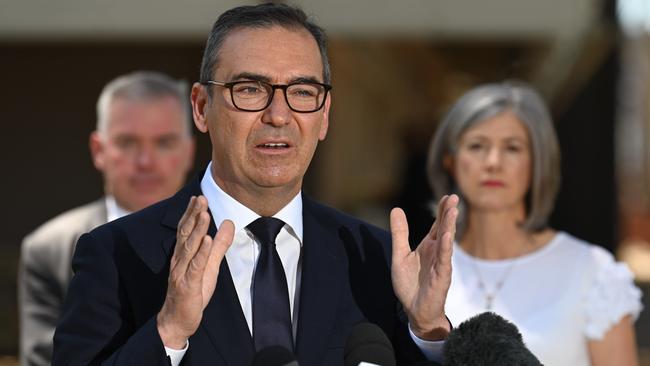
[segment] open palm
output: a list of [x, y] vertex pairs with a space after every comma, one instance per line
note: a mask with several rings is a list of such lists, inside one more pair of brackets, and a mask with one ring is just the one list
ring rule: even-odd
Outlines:
[[411, 251], [408, 239], [408, 224], [404, 212], [398, 208], [394, 208], [391, 212], [390, 218], [393, 247], [392, 262], [392, 282], [397, 296], [404, 307], [408, 317], [411, 328], [416, 335], [422, 339], [435, 340], [444, 338], [449, 330], [449, 324], [444, 314], [444, 307], [447, 294], [451, 281], [451, 264], [452, 244], [455, 232], [458, 199], [456, 195], [444, 196], [439, 202], [437, 218], [428, 234], [422, 240], [416, 249]]

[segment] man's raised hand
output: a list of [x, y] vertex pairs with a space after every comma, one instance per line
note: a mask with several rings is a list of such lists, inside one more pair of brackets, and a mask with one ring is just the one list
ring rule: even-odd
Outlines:
[[164, 345], [169, 348], [178, 349], [184, 348], [189, 337], [196, 332], [201, 320], [203, 312], [215, 290], [219, 269], [226, 252], [232, 243], [234, 234], [234, 224], [228, 220], [222, 222], [214, 239], [207, 235], [211, 217], [208, 212], [207, 198], [201, 196], [190, 198], [189, 204], [178, 225], [176, 243], [171, 261], [167, 292], [164, 304], [157, 316], [157, 328]]
[[450, 329], [444, 310], [447, 293], [451, 282], [451, 255], [456, 226], [458, 195], [443, 196], [438, 205], [438, 211], [436, 219], [429, 232], [422, 240], [416, 249], [411, 251], [408, 238], [408, 224], [404, 212], [397, 207], [392, 210], [390, 216], [390, 224], [393, 244], [392, 261], [392, 280], [394, 289], [407, 314], [411, 328], [417, 337], [426, 340], [442, 340], [446, 337]]

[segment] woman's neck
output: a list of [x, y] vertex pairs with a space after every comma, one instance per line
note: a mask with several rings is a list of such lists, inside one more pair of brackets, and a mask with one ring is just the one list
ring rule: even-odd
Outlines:
[[548, 242], [554, 235], [553, 230], [547, 229], [534, 233], [522, 228], [525, 217], [523, 209], [495, 211], [488, 211], [470, 210], [465, 232], [460, 242], [461, 247], [469, 254], [478, 258], [492, 260], [516, 258], [536, 250]]

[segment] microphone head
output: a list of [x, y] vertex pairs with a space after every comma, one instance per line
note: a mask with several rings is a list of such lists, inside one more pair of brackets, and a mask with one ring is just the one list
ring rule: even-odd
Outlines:
[[451, 331], [444, 347], [444, 365], [449, 366], [474, 365], [478, 366], [482, 365], [501, 366], [511, 365], [528, 366], [542, 366], [538, 359], [529, 351], [524, 343], [521, 335], [516, 326], [495, 313], [486, 312], [468, 319]]
[[285, 348], [281, 346], [270, 346], [264, 348], [257, 352], [252, 362], [252, 366], [298, 366], [297, 360], [295, 356], [292, 352]]
[[395, 366], [396, 363], [394, 350], [388, 338], [382, 330], [377, 325], [370, 323], [359, 323], [353, 327], [344, 350], [344, 366], [357, 366], [363, 363], [384, 366]]

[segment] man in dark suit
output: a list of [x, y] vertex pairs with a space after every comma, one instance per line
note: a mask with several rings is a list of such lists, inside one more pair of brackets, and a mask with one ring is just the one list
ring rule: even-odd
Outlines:
[[301, 193], [302, 180], [319, 141], [325, 138], [328, 127], [330, 76], [323, 32], [299, 10], [282, 4], [237, 7], [221, 15], [212, 29], [203, 58], [200, 82], [193, 85], [191, 97], [195, 124], [202, 133], [209, 133], [212, 144], [212, 160], [205, 172], [170, 199], [97, 229], [79, 239], [73, 265], [75, 272], [55, 339], [54, 365], [115, 364], [154, 365], [249, 365], [256, 351], [277, 343], [295, 352], [301, 365], [341, 365], [343, 349], [352, 326], [364, 320], [379, 324], [394, 343], [399, 361], [407, 365], [435, 355], [451, 327], [444, 314], [444, 303], [451, 276], [451, 247], [455, 226], [457, 196], [442, 199], [437, 221], [416, 251], [409, 250], [407, 221], [401, 209], [391, 211], [391, 234], [311, 200]]
[[18, 281], [20, 322], [20, 360], [22, 366], [45, 366], [51, 364], [53, 336], [72, 274], [71, 263], [75, 245], [80, 236], [102, 224], [170, 197], [184, 184], [188, 170], [192, 167], [194, 148], [186, 84], [161, 73], [149, 71], [137, 71], [117, 77], [106, 85], [97, 101], [97, 129], [90, 134], [89, 143], [94, 165], [103, 175], [105, 197], [65, 212], [47, 221], [27, 236], [22, 243]]

